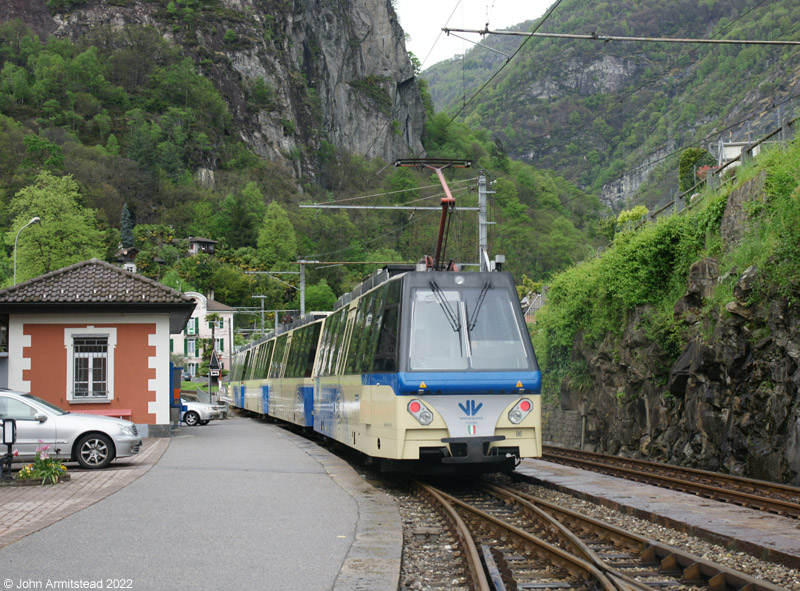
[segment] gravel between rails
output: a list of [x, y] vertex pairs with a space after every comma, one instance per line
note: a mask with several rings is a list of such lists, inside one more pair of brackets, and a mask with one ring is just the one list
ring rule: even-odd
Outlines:
[[497, 477], [497, 481], [547, 501], [555, 503], [594, 518], [665, 544], [676, 547], [710, 561], [726, 566], [767, 582], [783, 587], [788, 591], [800, 591], [800, 570], [791, 568], [761, 560], [747, 553], [732, 551], [724, 547], [654, 523], [560, 492], [537, 485], [519, 482], [512, 482], [508, 477]]
[[[384, 483], [382, 488], [396, 500], [403, 523], [404, 544], [399, 591], [465, 591], [469, 589], [456, 541], [447, 530], [444, 522], [414, 492], [403, 486], [392, 486]], [[747, 553], [732, 551], [724, 547], [642, 519], [624, 514], [616, 510], [534, 484], [515, 482], [503, 475], [488, 479], [514, 488], [665, 544], [671, 545], [710, 561], [720, 564], [782, 587], [789, 591], [800, 591], [800, 570], [763, 561]]]

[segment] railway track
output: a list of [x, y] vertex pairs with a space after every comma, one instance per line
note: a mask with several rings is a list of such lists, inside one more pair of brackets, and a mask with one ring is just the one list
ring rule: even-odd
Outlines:
[[800, 488], [730, 475], [659, 463], [549, 446], [544, 446], [542, 459], [640, 482], [680, 491], [800, 519]]
[[466, 565], [464, 571], [469, 573], [469, 587], [475, 591], [537, 590], [630, 591], [707, 589], [711, 591], [784, 591], [778, 587], [673, 548], [614, 527], [510, 488], [486, 482], [448, 484], [446, 489], [419, 482], [417, 488], [432, 507], [436, 507], [449, 523]]

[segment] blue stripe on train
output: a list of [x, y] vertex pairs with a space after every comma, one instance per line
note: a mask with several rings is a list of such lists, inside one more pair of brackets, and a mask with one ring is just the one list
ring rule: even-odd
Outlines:
[[245, 387], [246, 386], [242, 385], [238, 388], [237, 405], [238, 407], [243, 409], [244, 407]]
[[429, 394], [484, 394], [517, 393], [520, 389], [519, 383], [526, 393], [541, 394], [541, 371], [531, 371], [478, 372], [410, 372], [362, 374], [362, 385], [388, 385], [392, 387], [396, 395], [407, 395], [420, 393]]
[[302, 400], [303, 406], [303, 420], [304, 418], [303, 426], [308, 427], [313, 427], [313, 421], [314, 391], [314, 386], [298, 386], [297, 396]]

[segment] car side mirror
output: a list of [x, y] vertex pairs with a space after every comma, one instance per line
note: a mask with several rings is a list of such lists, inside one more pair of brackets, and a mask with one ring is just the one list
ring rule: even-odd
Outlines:
[[48, 418], [47, 415], [39, 413], [34, 416], [34, 419], [41, 423], [46, 422]]

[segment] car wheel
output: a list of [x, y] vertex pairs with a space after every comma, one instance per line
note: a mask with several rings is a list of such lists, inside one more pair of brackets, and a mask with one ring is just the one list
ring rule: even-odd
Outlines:
[[81, 438], [78, 442], [76, 447], [77, 451], [75, 455], [78, 462], [83, 468], [92, 469], [106, 468], [115, 457], [115, 450], [112, 442], [110, 438], [103, 434], [90, 434]]
[[193, 411], [187, 411], [184, 416], [184, 422], [189, 426], [195, 426], [200, 422], [200, 418], [197, 412]]
[[204, 421], [199, 421], [199, 424], [202, 425], [206, 425], [211, 421], [209, 420], [202, 420]]

